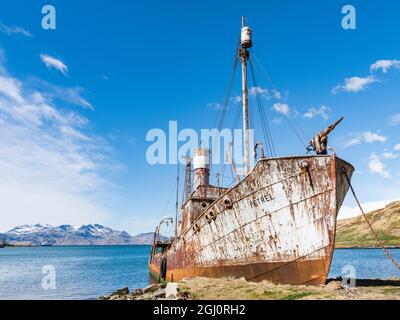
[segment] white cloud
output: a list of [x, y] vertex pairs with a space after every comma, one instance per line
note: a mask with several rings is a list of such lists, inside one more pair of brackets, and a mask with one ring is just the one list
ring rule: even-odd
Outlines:
[[387, 159], [396, 159], [400, 157], [400, 155], [399, 154], [395, 154], [390, 152], [384, 152], [383, 155], [384, 158]]
[[20, 80], [7, 74], [0, 74], [0, 192], [3, 198], [0, 202], [1, 224], [3, 231], [21, 223], [43, 223], [60, 224], [65, 223], [78, 224], [103, 221], [108, 214], [108, 202], [114, 197], [113, 186], [108, 174], [120, 169], [113, 160], [112, 149], [102, 137], [93, 135], [88, 132], [89, 120], [65, 107], [61, 108], [49, 98], [52, 93], [33, 89], [30, 82]]
[[272, 98], [277, 99], [281, 99], [282, 97], [282, 95], [279, 91], [275, 90], [270, 90], [266, 88], [262, 88], [262, 87], [257, 86], [255, 87], [250, 87], [249, 92], [250, 96], [256, 96], [257, 94], [266, 99], [266, 100], [270, 100]]
[[282, 97], [282, 96], [281, 92], [274, 90], [273, 93], [274, 94], [274, 98], [279, 99], [283, 98]]
[[[241, 102], [242, 101], [242, 97], [239, 95], [235, 95], [229, 98], [229, 102], [227, 106], [227, 110], [228, 108], [229, 110], [230, 104], [237, 104]], [[206, 107], [209, 108], [216, 110], [222, 110], [224, 106], [223, 104], [216, 102], [209, 102], [211, 103], [207, 103]]]
[[65, 75], [67, 74], [68, 69], [67, 65], [66, 65], [60, 60], [46, 54], [41, 54], [40, 57], [42, 61], [49, 69], [54, 68], [61, 72]]
[[374, 76], [369, 76], [364, 78], [355, 76], [356, 77], [347, 78], [344, 80], [344, 84], [340, 85], [337, 86], [332, 89], [332, 94], [335, 94], [341, 91], [348, 92], [357, 92], [365, 90], [369, 85], [378, 81]]
[[389, 120], [389, 124], [393, 126], [400, 125], [400, 112], [399, 114], [395, 114], [390, 117]]
[[272, 121], [272, 123], [279, 125], [282, 123], [283, 119], [282, 117], [274, 117]]
[[[400, 201], [400, 197], [396, 199], [391, 199], [376, 201], [374, 201], [362, 203], [363, 208], [366, 213], [379, 209], [383, 208], [389, 204], [395, 201]], [[360, 210], [358, 206], [351, 207], [347, 206], [343, 206], [340, 210], [338, 215], [338, 219], [346, 219], [355, 217], [360, 215], [361, 214]]]
[[352, 146], [361, 144], [362, 142], [362, 136], [361, 134], [357, 134], [355, 135], [352, 133], [350, 133], [350, 136], [347, 140], [346, 138], [346, 143], [342, 146], [345, 148]]
[[209, 108], [216, 110], [222, 110], [222, 107], [220, 103], [212, 102], [210, 103], [209, 103], [206, 105], [208, 109]]
[[363, 137], [366, 143], [381, 142], [385, 142], [387, 139], [387, 137], [380, 135], [377, 133], [368, 131], [363, 133]]
[[80, 87], [61, 87], [48, 82], [44, 81], [40, 79], [31, 77], [29, 79], [29, 83], [30, 87], [34, 90], [41, 91], [42, 96], [47, 100], [56, 102], [60, 101], [75, 105], [80, 106], [84, 108], [94, 110], [93, 106], [87, 99], [83, 97], [84, 89]]
[[400, 144], [397, 144], [394, 146], [394, 150], [399, 151], [400, 149]]
[[343, 147], [345, 148], [363, 143], [368, 143], [381, 142], [383, 143], [387, 141], [387, 137], [386, 137], [375, 132], [367, 131], [366, 132], [360, 133], [350, 133], [348, 139], [347, 137], [346, 142]]
[[230, 100], [235, 103], [240, 103], [242, 100], [242, 96], [238, 95], [236, 95], [232, 97], [231, 96]]
[[24, 100], [21, 95], [21, 86], [20, 82], [15, 79], [14, 79], [0, 75], [0, 93], [17, 102], [20, 103], [24, 102]]
[[372, 153], [369, 160], [368, 166], [371, 173], [378, 174], [382, 177], [385, 178], [390, 178], [390, 175], [386, 168], [386, 167], [381, 160], [376, 154], [377, 153]]
[[308, 110], [303, 116], [306, 118], [313, 118], [317, 116], [319, 116], [324, 120], [330, 119], [329, 118], [331, 113], [331, 109], [328, 107], [324, 105], [323, 105], [319, 108], [315, 108], [313, 107], [308, 109]]
[[278, 113], [282, 114], [286, 116], [289, 116], [291, 114], [291, 110], [288, 104], [284, 103], [275, 103], [272, 107], [272, 109]]
[[373, 71], [382, 70], [383, 73], [387, 73], [389, 69], [393, 68], [397, 68], [400, 69], [400, 60], [379, 60], [370, 66], [370, 70]]
[[256, 94], [267, 95], [269, 94], [269, 90], [268, 89], [257, 86], [255, 87], [250, 87], [249, 91], [250, 95], [255, 96]]
[[18, 34], [29, 37], [31, 37], [33, 36], [30, 32], [19, 26], [7, 26], [0, 22], [0, 32], [7, 34], [7, 35]]

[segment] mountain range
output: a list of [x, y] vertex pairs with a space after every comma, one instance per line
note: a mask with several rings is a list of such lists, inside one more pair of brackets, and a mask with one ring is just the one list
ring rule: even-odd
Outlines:
[[133, 236], [124, 231], [117, 231], [107, 227], [97, 224], [93, 224], [83, 225], [79, 227], [75, 227], [70, 225], [61, 225], [56, 227], [46, 224], [36, 224], [34, 225], [24, 225], [18, 226], [0, 235], [0, 239], [9, 244], [15, 245], [50, 246], [81, 245], [132, 245], [151, 244], [154, 236], [154, 232], [144, 233]]

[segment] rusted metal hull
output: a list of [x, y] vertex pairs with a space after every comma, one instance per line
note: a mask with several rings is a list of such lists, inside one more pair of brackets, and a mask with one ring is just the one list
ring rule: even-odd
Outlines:
[[243, 277], [250, 281], [269, 280], [276, 283], [320, 285], [325, 283], [329, 271], [334, 248], [337, 215], [348, 189], [348, 185], [343, 178], [343, 169], [350, 177], [354, 170], [350, 164], [334, 156], [310, 156], [267, 159], [260, 160], [244, 179], [213, 202], [193, 221], [183, 220], [179, 236], [166, 251], [156, 254], [150, 258], [150, 271], [157, 278], [160, 274], [161, 259], [166, 259], [166, 281], [173, 281], [196, 276], [219, 277], [228, 276]]

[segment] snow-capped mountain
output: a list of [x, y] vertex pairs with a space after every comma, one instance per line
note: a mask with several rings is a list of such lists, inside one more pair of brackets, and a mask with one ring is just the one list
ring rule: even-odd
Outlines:
[[55, 227], [48, 225], [36, 224], [34, 225], [24, 225], [18, 226], [10, 230], [3, 234], [0, 234], [0, 238], [6, 242], [11, 244], [22, 245], [52, 245], [56, 246], [67, 245], [119, 245], [142, 244], [151, 244], [153, 237], [153, 233], [141, 234], [133, 237], [124, 231], [117, 231], [107, 227], [97, 224], [83, 225], [79, 227], [75, 227], [70, 225], [62, 225]]

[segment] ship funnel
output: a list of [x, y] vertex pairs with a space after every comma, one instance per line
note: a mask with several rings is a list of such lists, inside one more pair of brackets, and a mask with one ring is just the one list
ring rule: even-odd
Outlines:
[[210, 154], [209, 149], [199, 148], [195, 150], [194, 155], [194, 190], [195, 190], [200, 186], [208, 186], [209, 184], [210, 166]]

